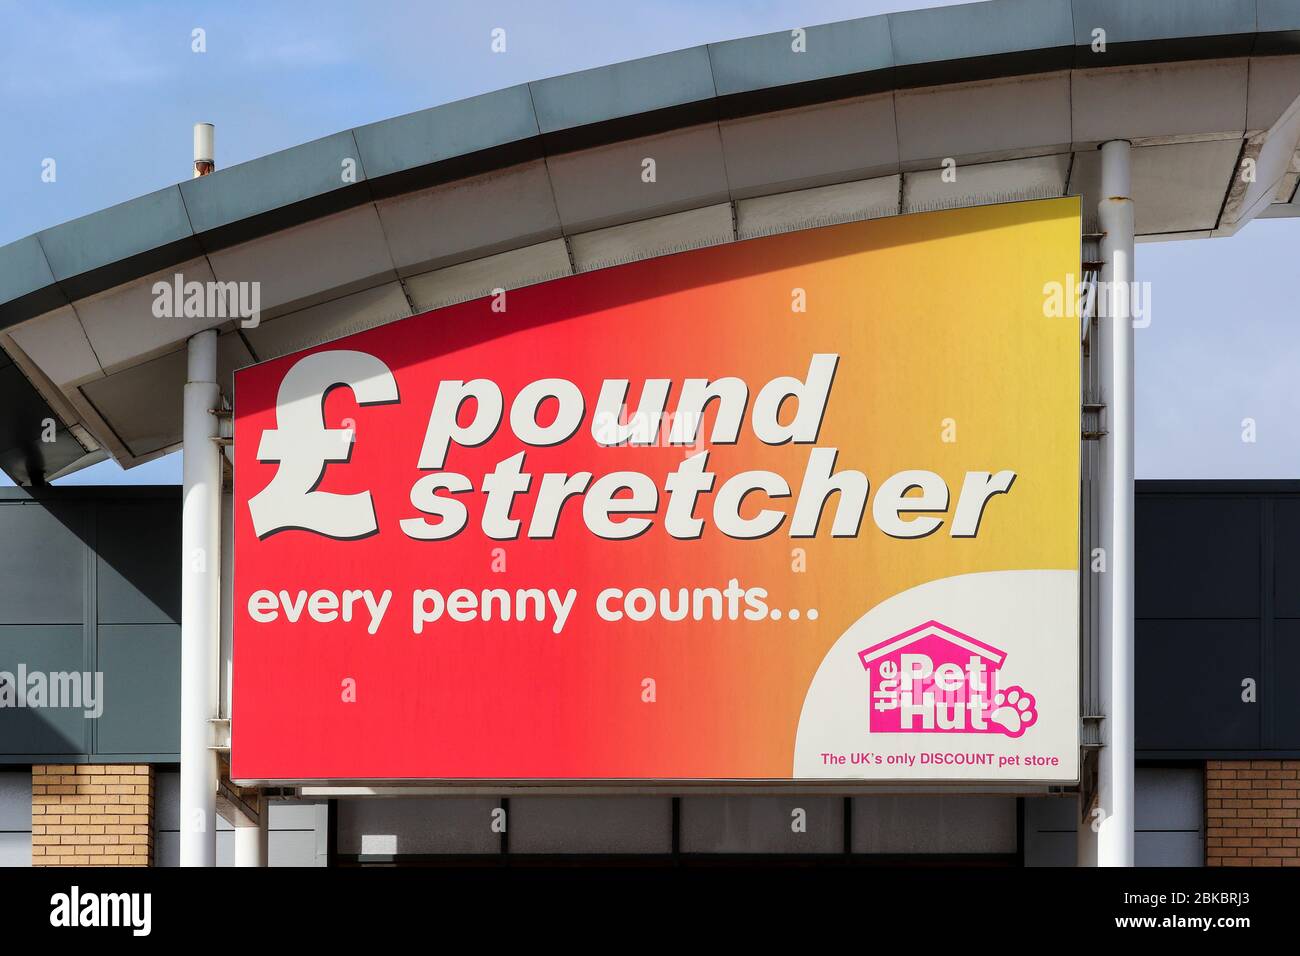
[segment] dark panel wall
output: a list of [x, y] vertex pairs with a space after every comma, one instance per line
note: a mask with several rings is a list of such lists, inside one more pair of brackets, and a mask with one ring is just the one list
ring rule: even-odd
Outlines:
[[[1137, 747], [1144, 758], [1226, 758], [1255, 755], [1300, 756], [1300, 694], [1286, 676], [1300, 673], [1300, 482], [1139, 482], [1137, 505]], [[36, 760], [178, 759], [180, 495], [176, 487], [0, 489], [0, 671], [16, 673], [20, 661], [31, 671], [103, 672], [105, 712], [94, 721], [73, 710], [0, 708], [0, 763], [30, 763]], [[1256, 703], [1242, 700], [1242, 680], [1256, 680]]]
[[[1138, 483], [1136, 541], [1136, 668], [1137, 748], [1143, 757], [1224, 758], [1265, 755], [1292, 757], [1300, 755], [1300, 694], [1290, 677], [1300, 665], [1300, 481], [1163, 481]], [[1246, 681], [1255, 681], [1254, 701], [1248, 700]]]
[[180, 662], [179, 608], [180, 494], [176, 486], [163, 487], [0, 489], [0, 670], [17, 678], [20, 664], [30, 673], [101, 673], [103, 709], [98, 718], [88, 719], [81, 708], [0, 708], [0, 764], [43, 761], [177, 760]]

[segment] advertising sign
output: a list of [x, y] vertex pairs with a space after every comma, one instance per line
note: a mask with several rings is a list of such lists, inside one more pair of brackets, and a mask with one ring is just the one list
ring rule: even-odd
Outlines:
[[702, 249], [521, 288], [398, 321], [239, 371], [235, 388], [236, 483], [232, 775], [236, 780], [655, 781], [1075, 781], [1078, 775], [1079, 326], [1044, 303], [1080, 266], [1079, 202], [1062, 198], [838, 225]]

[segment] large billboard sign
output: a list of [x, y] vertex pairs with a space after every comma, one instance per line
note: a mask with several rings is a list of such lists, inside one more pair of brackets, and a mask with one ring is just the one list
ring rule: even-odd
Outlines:
[[232, 776], [238, 780], [655, 781], [1074, 781], [1078, 775], [1078, 632], [1079, 357], [1077, 321], [1052, 317], [1044, 296], [1079, 270], [1079, 203], [1070, 199], [1002, 205], [832, 226], [703, 249], [534, 285], [394, 322], [237, 372]]

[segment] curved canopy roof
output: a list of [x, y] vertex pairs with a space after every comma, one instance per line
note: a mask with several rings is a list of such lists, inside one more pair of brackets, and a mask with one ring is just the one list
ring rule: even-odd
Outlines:
[[[1134, 142], [1134, 196], [1139, 236], [1148, 239], [1228, 236], [1257, 216], [1300, 216], [1296, 193], [1300, 131], [1300, 0], [993, 0], [987, 2], [866, 18], [698, 47], [522, 85], [352, 129], [140, 197], [0, 247], [0, 466], [20, 483], [48, 479], [109, 455], [128, 466], [170, 451], [179, 443], [185, 338], [204, 327], [221, 328], [222, 372], [370, 326], [489, 292], [673, 251], [832, 222], [1007, 200], [1078, 194], [1095, 210], [1100, 142], [1121, 137]], [[179, 272], [187, 279], [260, 282], [262, 322], [254, 329], [226, 320], [154, 318], [152, 285]], [[945, 159], [958, 164], [955, 183], [939, 176]], [[56, 442], [40, 440], [49, 418], [58, 420]], [[652, 183], [641, 175], [647, 159], [655, 161]]]

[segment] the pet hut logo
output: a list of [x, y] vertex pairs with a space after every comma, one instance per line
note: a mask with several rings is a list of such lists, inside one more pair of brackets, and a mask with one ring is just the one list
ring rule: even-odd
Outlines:
[[1034, 697], [1018, 685], [1000, 686], [999, 672], [1007, 656], [1004, 652], [933, 620], [859, 652], [859, 656], [868, 673], [870, 733], [992, 733], [1018, 738], [1038, 720]]

